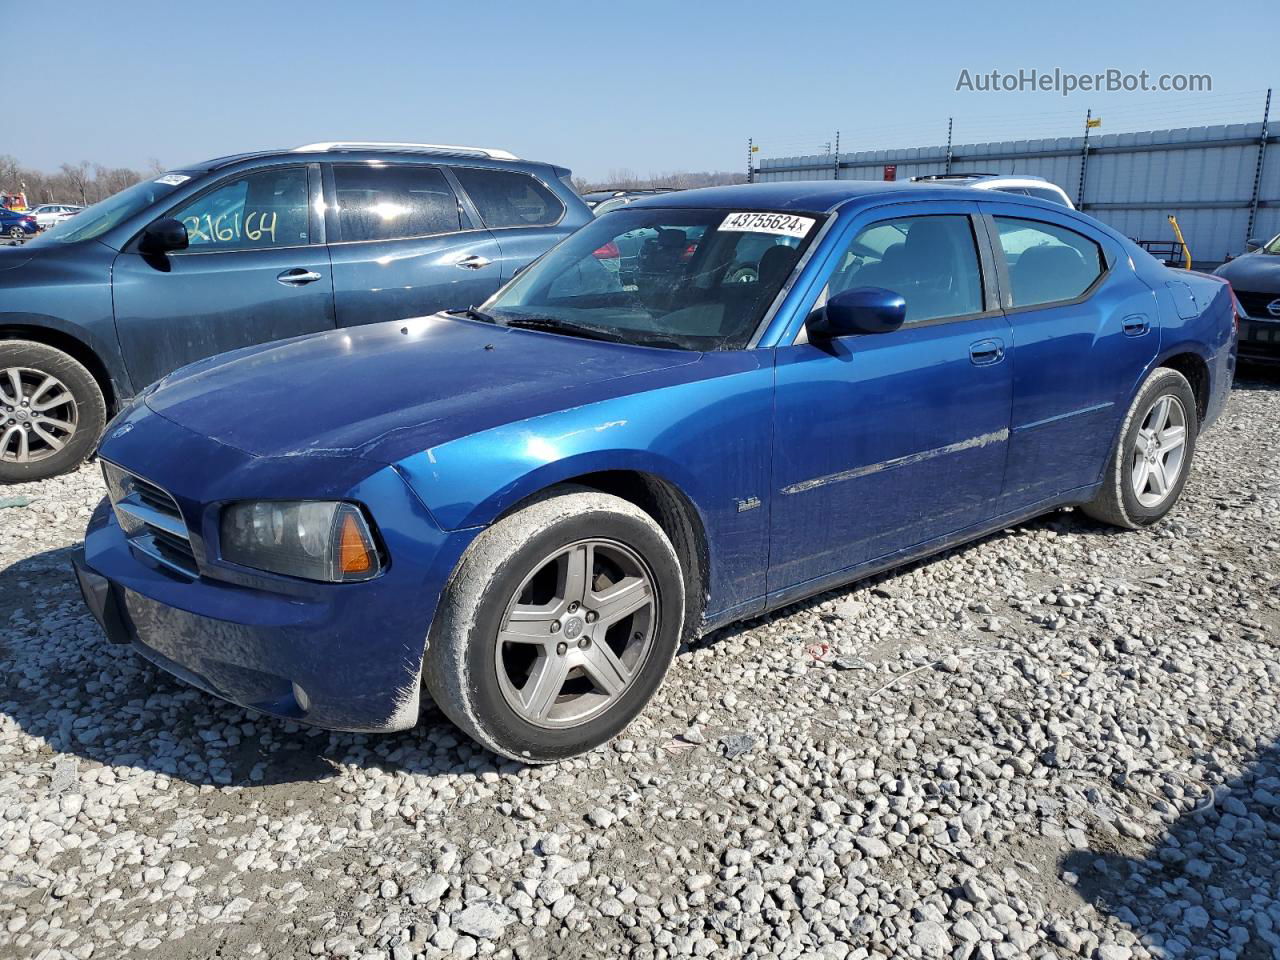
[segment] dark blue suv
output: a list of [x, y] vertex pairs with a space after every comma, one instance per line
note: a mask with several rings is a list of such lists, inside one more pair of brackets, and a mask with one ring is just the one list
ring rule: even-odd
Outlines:
[[592, 219], [563, 167], [522, 160], [503, 150], [409, 143], [331, 142], [216, 159], [149, 179], [113, 196], [20, 248], [0, 249], [0, 482], [41, 479], [74, 467], [89, 455], [110, 413], [142, 388], [191, 361], [237, 348], [314, 332], [415, 316], [481, 303], [551, 245]]

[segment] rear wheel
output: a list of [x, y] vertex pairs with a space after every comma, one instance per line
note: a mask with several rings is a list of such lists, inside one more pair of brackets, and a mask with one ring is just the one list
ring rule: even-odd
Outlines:
[[105, 402], [97, 383], [87, 369], [71, 356], [48, 345], [30, 341], [0, 340], [0, 482], [20, 482], [44, 479], [75, 468], [90, 454], [106, 420]]
[[581, 488], [566, 488], [505, 518], [480, 535], [468, 551], [444, 595], [429, 642], [423, 678], [436, 703], [460, 728], [497, 753], [528, 762], [550, 762], [592, 749], [619, 734], [644, 707], [662, 681], [680, 640], [684, 606], [683, 580], [675, 549], [655, 521], [626, 500]]
[[14, 239], [21, 240], [25, 238], [25, 232], [21, 226], [15, 225], [9, 229], [9, 236]]
[[1125, 528], [1136, 528], [1153, 524], [1165, 516], [1179, 499], [1188, 477], [1198, 435], [1198, 410], [1194, 393], [1183, 374], [1168, 368], [1158, 368], [1147, 378], [1130, 407], [1108, 464], [1103, 486], [1094, 500], [1083, 507], [1085, 512], [1096, 519]]

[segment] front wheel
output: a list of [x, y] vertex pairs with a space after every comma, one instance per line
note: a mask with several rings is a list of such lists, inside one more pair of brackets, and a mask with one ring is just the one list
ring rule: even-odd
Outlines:
[[107, 418], [103, 393], [90, 372], [70, 355], [40, 342], [0, 339], [0, 483], [24, 482], [45, 479], [76, 468], [92, 451]]
[[1157, 368], [1143, 383], [1126, 416], [1107, 467], [1102, 488], [1094, 500], [1083, 506], [1085, 512], [1096, 519], [1118, 526], [1133, 529], [1154, 524], [1166, 515], [1178, 501], [1187, 480], [1198, 436], [1198, 410], [1194, 393], [1183, 374], [1168, 368]]
[[576, 486], [548, 495], [494, 524], [469, 547], [440, 603], [424, 662], [424, 682], [438, 706], [463, 730], [496, 753], [527, 762], [550, 762], [588, 751], [615, 737], [637, 716], [657, 690], [678, 647], [684, 617], [684, 589], [679, 560], [667, 536], [653, 519], [626, 500]]

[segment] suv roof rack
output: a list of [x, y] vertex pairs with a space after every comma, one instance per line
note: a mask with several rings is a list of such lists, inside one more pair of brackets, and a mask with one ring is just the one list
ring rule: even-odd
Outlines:
[[962, 172], [958, 173], [923, 175], [912, 177], [910, 181], [915, 182], [949, 180], [994, 178], [1001, 179], [1045, 181], [1044, 177], [1036, 175], [1017, 173], [1004, 174], [985, 172]]
[[489, 157], [491, 159], [516, 160], [520, 158], [507, 150], [469, 146], [406, 142], [376, 141], [330, 141], [306, 144], [294, 148], [290, 151], [296, 153], [319, 152], [328, 152], [344, 150], [406, 150]]
[[958, 179], [969, 179], [994, 176], [999, 176], [999, 174], [987, 172], [961, 172], [959, 173], [954, 173], [923, 175], [916, 176], [911, 178], [912, 182], [941, 180]]

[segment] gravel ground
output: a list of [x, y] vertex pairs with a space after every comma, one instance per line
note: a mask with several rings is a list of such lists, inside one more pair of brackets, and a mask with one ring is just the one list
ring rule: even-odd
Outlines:
[[387, 736], [334, 735], [257, 717], [187, 687], [105, 640], [82, 606], [66, 562], [102, 489], [96, 469], [0, 493], [34, 500], [0, 510], [0, 957], [661, 957], [1246, 958], [1280, 957], [1280, 578], [1278, 381], [1240, 383], [1225, 420], [1203, 440], [1184, 501], [1161, 527], [1120, 534], [1063, 511], [904, 570], [705, 638], [679, 655], [662, 693], [625, 738], [585, 759], [528, 769], [478, 749], [429, 709], [415, 732]]

